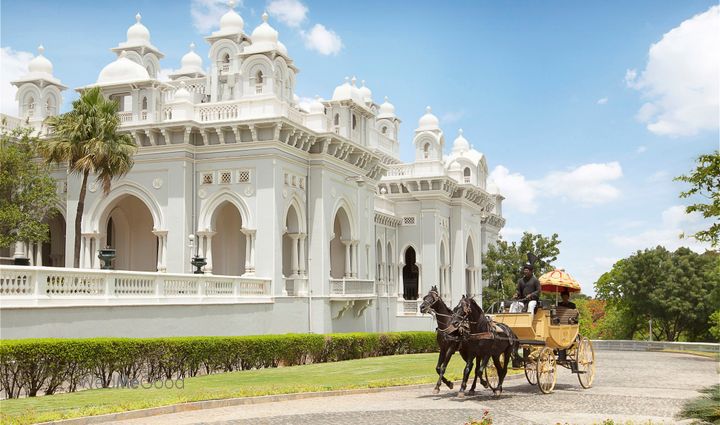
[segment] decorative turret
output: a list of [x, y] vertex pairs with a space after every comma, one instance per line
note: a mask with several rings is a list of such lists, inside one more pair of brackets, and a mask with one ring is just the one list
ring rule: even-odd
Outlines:
[[53, 76], [53, 65], [44, 55], [44, 48], [41, 44], [38, 48], [38, 54], [28, 63], [28, 72], [19, 79], [11, 82], [18, 90], [16, 96], [19, 106], [18, 112], [21, 118], [26, 118], [39, 123], [47, 117], [58, 114], [62, 99], [61, 92], [68, 88]]
[[118, 55], [118, 58], [124, 51], [128, 59], [142, 66], [147, 72], [151, 78], [157, 78], [160, 67], [159, 60], [163, 58], [164, 54], [150, 42], [150, 32], [146, 26], [141, 23], [142, 16], [138, 12], [135, 16], [135, 23], [127, 29], [127, 40], [118, 44], [118, 46], [110, 49]]
[[439, 120], [432, 112], [431, 107], [427, 105], [425, 114], [419, 120], [418, 127], [415, 131], [414, 143], [416, 148], [416, 161], [441, 161], [444, 144], [444, 137], [442, 131], [439, 126]]

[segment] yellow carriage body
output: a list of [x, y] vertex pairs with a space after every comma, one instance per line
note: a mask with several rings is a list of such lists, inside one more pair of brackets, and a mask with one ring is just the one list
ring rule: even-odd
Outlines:
[[491, 315], [496, 322], [505, 324], [510, 327], [520, 340], [532, 340], [538, 342], [544, 342], [544, 345], [556, 349], [566, 349], [572, 346], [578, 334], [579, 328], [579, 324], [552, 324], [550, 310], [538, 309], [532, 320], [530, 313], [502, 313]]

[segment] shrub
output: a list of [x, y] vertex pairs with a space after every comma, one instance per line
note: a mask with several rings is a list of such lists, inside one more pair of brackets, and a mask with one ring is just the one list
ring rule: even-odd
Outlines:
[[124, 380], [147, 380], [168, 379], [231, 371], [338, 361], [388, 355], [431, 352], [438, 350], [434, 332], [396, 332], [392, 333], [355, 333], [322, 335], [300, 334], [223, 337], [120, 338], [0, 340], [0, 389], [11, 399], [22, 395], [35, 396], [41, 392], [50, 395], [61, 389], [72, 392], [89, 385], [107, 388], [120, 376]]

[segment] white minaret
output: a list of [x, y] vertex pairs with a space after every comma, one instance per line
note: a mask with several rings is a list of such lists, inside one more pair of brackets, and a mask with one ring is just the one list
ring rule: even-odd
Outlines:
[[58, 114], [62, 99], [61, 92], [68, 88], [53, 76], [53, 65], [44, 55], [44, 48], [41, 44], [38, 48], [38, 55], [31, 60], [28, 65], [28, 73], [19, 79], [10, 83], [18, 87], [16, 98], [19, 105], [19, 116], [38, 128], [45, 118]]

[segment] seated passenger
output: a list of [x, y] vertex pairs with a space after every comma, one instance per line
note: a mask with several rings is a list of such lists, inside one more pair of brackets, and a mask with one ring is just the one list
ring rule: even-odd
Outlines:
[[[518, 280], [517, 291], [513, 298], [518, 300], [527, 306], [527, 312], [529, 312], [532, 320], [535, 308], [540, 295], [541, 287], [540, 283], [537, 278], [533, 275], [533, 267], [530, 263], [526, 263], [523, 267], [523, 276]], [[517, 303], [512, 304], [516, 307], [511, 306], [511, 313], [514, 309], [517, 310]]]
[[574, 303], [569, 301], [569, 299], [570, 295], [568, 290], [564, 290], [561, 294], [562, 301], [558, 303], [558, 306], [564, 307], [572, 309], [576, 309], [577, 308], [575, 304]]

